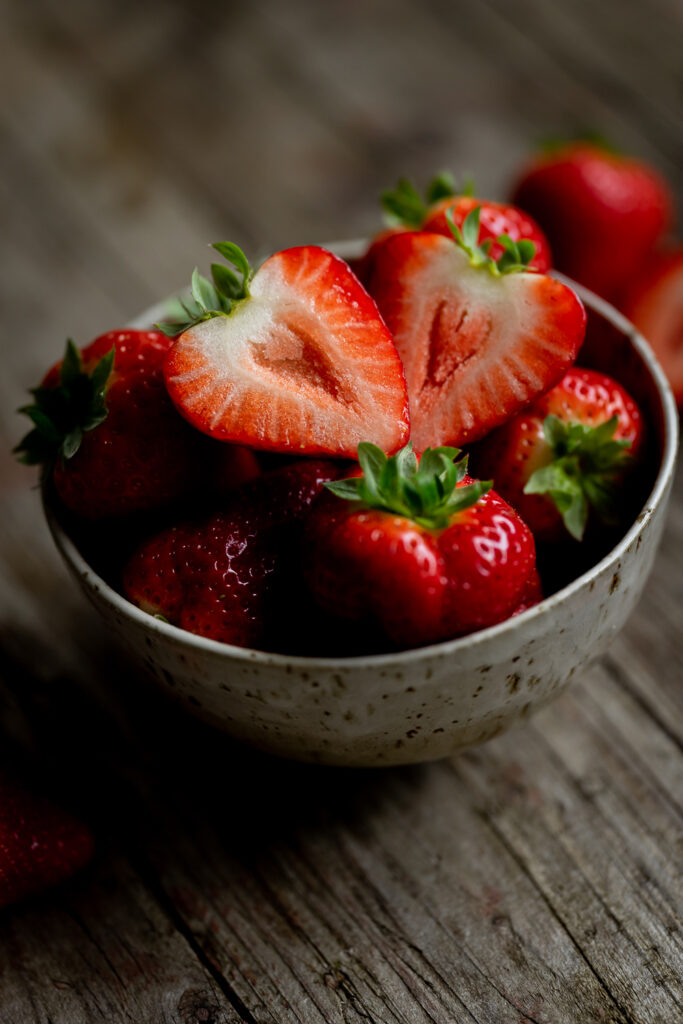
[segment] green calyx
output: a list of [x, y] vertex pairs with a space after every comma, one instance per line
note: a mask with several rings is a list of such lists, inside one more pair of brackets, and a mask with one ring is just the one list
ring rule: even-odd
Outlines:
[[191, 299], [178, 300], [186, 317], [176, 321], [159, 323], [154, 326], [168, 336], [174, 337], [203, 321], [216, 317], [230, 315], [236, 303], [249, 296], [249, 283], [253, 275], [253, 271], [243, 251], [232, 242], [218, 242], [211, 246], [236, 269], [215, 263], [211, 264], [211, 281], [199, 273], [197, 268], [193, 271], [191, 282]]
[[360, 505], [405, 517], [428, 529], [439, 530], [446, 528], [454, 515], [473, 505], [492, 488], [492, 481], [478, 481], [462, 487], [455, 486], [464, 478], [467, 471], [467, 456], [456, 461], [461, 451], [453, 446], [426, 450], [419, 461], [413, 451], [411, 441], [396, 456], [389, 457], [376, 445], [365, 442], [358, 445], [358, 459], [364, 475], [327, 483], [326, 487], [337, 496]]
[[474, 183], [468, 179], [464, 184], [462, 189], [458, 189], [453, 175], [447, 171], [442, 171], [434, 177], [427, 187], [423, 198], [409, 179], [404, 178], [400, 179], [395, 189], [382, 192], [380, 199], [388, 226], [402, 226], [414, 229], [420, 228], [427, 216], [431, 205], [444, 198], [448, 198], [458, 195], [472, 196], [474, 189]]
[[488, 270], [493, 276], [497, 276], [528, 271], [530, 262], [534, 257], [536, 250], [534, 242], [529, 239], [523, 239], [516, 242], [506, 234], [499, 235], [496, 240], [503, 248], [503, 254], [495, 261], [489, 254], [492, 243], [490, 238], [479, 244], [481, 205], [471, 210], [463, 222], [462, 229], [456, 225], [451, 210], [446, 210], [445, 215], [455, 242], [469, 257], [471, 266]]
[[69, 460], [78, 451], [84, 434], [98, 426], [107, 417], [107, 408], [105, 400], [106, 388], [114, 363], [115, 351], [114, 347], [101, 359], [89, 374], [84, 370], [81, 355], [72, 340], [67, 340], [65, 356], [60, 368], [60, 382], [56, 388], [41, 387], [31, 390], [35, 402], [17, 410], [30, 418], [35, 426], [14, 449], [20, 462], [31, 465], [41, 464], [50, 465], [59, 460]]
[[552, 415], [548, 415], [543, 426], [545, 437], [553, 452], [553, 461], [534, 472], [523, 489], [525, 494], [545, 494], [549, 496], [562, 516], [566, 528], [575, 540], [581, 540], [584, 534], [590, 508], [594, 509], [600, 519], [609, 526], [618, 522], [618, 503], [620, 479], [632, 462], [632, 456], [625, 450], [631, 446], [629, 441], [612, 439], [619, 423], [616, 415], [593, 429], [575, 421], [567, 423]]

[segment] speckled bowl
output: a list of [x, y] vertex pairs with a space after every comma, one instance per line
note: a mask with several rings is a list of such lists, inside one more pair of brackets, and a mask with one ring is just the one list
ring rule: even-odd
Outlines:
[[[534, 608], [499, 625], [459, 639], [405, 652], [342, 659], [294, 657], [243, 649], [203, 639], [147, 615], [124, 599], [93, 571], [47, 505], [47, 518], [58, 548], [82, 588], [117, 637], [167, 692], [198, 714], [242, 740], [275, 754], [304, 761], [353, 766], [393, 765], [441, 758], [493, 737], [555, 697], [586, 664], [603, 652], [631, 613], [648, 577], [662, 530], [674, 469], [678, 424], [676, 407], [665, 379], [647, 344], [621, 315], [597, 297], [574, 285], [589, 311], [589, 332], [579, 362], [615, 374], [647, 411], [654, 462], [651, 480], [644, 485], [642, 509], [616, 546], [592, 568]], [[147, 326], [161, 315], [158, 307], [139, 318], [135, 326]], [[334, 248], [349, 259], [360, 249], [351, 244]]]

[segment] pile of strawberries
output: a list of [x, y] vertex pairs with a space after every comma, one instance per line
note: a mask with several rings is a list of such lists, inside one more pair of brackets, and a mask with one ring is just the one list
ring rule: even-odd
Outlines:
[[[535, 550], [550, 559], [622, 522], [630, 479], [643, 454], [644, 423], [640, 410], [618, 381], [575, 364], [584, 337], [586, 312], [572, 289], [547, 274], [552, 262], [550, 245], [539, 223], [520, 207], [457, 193], [449, 176], [439, 176], [423, 199], [407, 181], [382, 198], [393, 223], [352, 266], [319, 246], [305, 245], [275, 253], [254, 271], [237, 245], [219, 242], [210, 280], [195, 270], [181, 320], [150, 331], [115, 330], [79, 351], [69, 342], [63, 362], [52, 368], [24, 411], [34, 426], [17, 450], [25, 462], [44, 464], [62, 504], [84, 522], [125, 523], [132, 547], [115, 571], [124, 594], [147, 613], [213, 640], [254, 648], [337, 654], [411, 647], [460, 636], [512, 617], [543, 598]], [[551, 227], [552, 244], [568, 269], [603, 290], [628, 278], [628, 237], [654, 247], [666, 221], [664, 201], [628, 205], [620, 193], [628, 226], [602, 212], [591, 239], [586, 274], [570, 263], [591, 215], [589, 189], [575, 165], [587, 159], [583, 149], [529, 171], [516, 190], [521, 205]], [[553, 179], [567, 192], [562, 202], [551, 194]]]

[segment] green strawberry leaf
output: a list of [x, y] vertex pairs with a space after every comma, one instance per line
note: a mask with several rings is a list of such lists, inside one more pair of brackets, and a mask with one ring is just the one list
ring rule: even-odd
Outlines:
[[155, 327], [169, 337], [175, 337], [199, 323], [220, 316], [229, 316], [237, 302], [249, 297], [249, 283], [253, 275], [253, 271], [244, 253], [236, 244], [227, 241], [212, 244], [214, 249], [236, 268], [237, 274], [231, 269], [216, 263], [211, 264], [212, 282], [202, 276], [196, 267], [191, 278], [191, 299], [177, 299], [186, 317], [180, 316], [176, 319], [155, 324]]
[[480, 481], [461, 487], [456, 486], [465, 476], [467, 465], [467, 457], [460, 458], [460, 449], [449, 447], [427, 449], [418, 463], [410, 442], [396, 455], [389, 457], [375, 445], [363, 442], [358, 446], [358, 458], [364, 476], [329, 483], [325, 485], [336, 496], [363, 506], [396, 514], [409, 518], [428, 529], [440, 530], [446, 528], [454, 515], [476, 503], [492, 487], [492, 481], [484, 482]]
[[96, 428], [107, 417], [106, 392], [114, 364], [115, 348], [111, 349], [96, 365], [90, 373], [84, 369], [80, 352], [69, 339], [59, 373], [59, 384], [53, 388], [39, 387], [32, 390], [34, 402], [17, 410], [30, 419], [34, 427], [13, 450], [20, 461], [26, 464], [52, 465], [58, 460], [72, 459], [82, 443], [84, 433]]
[[551, 414], [546, 417], [543, 424], [544, 436], [552, 451], [552, 461], [532, 474], [524, 487], [524, 494], [547, 494], [557, 507], [570, 534], [577, 540], [582, 539], [591, 508], [609, 526], [618, 522], [618, 503], [619, 485], [624, 475], [631, 467], [633, 458], [627, 450], [630, 446], [630, 441], [612, 439], [619, 422], [616, 414], [594, 428], [579, 422], [566, 422]]
[[487, 239], [479, 244], [481, 206], [477, 206], [470, 211], [464, 220], [461, 228], [456, 224], [451, 209], [445, 210], [445, 216], [455, 243], [467, 254], [472, 266], [488, 270], [492, 275], [497, 277], [511, 273], [525, 272], [530, 270], [529, 264], [535, 255], [536, 247], [531, 239], [523, 239], [515, 243], [509, 235], [504, 234], [497, 237], [497, 242], [504, 248], [501, 255], [496, 261], [489, 254], [493, 240]]
[[409, 179], [401, 178], [394, 189], [386, 190], [380, 195], [380, 201], [384, 211], [386, 223], [390, 226], [401, 226], [418, 230], [424, 222], [432, 205], [442, 199], [458, 195], [471, 195], [474, 189], [474, 183], [469, 179], [460, 190], [452, 174], [447, 171], [440, 171], [428, 185], [423, 197]]

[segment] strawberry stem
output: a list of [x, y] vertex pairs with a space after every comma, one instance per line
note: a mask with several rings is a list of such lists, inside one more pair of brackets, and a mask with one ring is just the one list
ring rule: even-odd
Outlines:
[[529, 265], [536, 252], [535, 243], [529, 239], [522, 239], [516, 242], [507, 234], [498, 235], [496, 240], [503, 248], [503, 253], [496, 261], [488, 254], [493, 240], [487, 239], [479, 244], [481, 206], [477, 206], [470, 211], [464, 220], [461, 229], [455, 222], [451, 208], [444, 212], [455, 243], [469, 256], [471, 266], [488, 270], [492, 275], [497, 277], [512, 273], [525, 272], [531, 269]]
[[632, 456], [625, 450], [632, 445], [630, 441], [612, 439], [619, 422], [617, 414], [596, 427], [590, 427], [578, 422], [564, 422], [552, 414], [545, 418], [543, 427], [546, 440], [552, 451], [552, 460], [532, 474], [524, 488], [525, 494], [546, 494], [556, 506], [569, 533], [578, 541], [583, 539], [590, 508], [594, 509], [600, 519], [609, 526], [618, 522], [618, 491], [621, 478], [632, 462]]
[[59, 385], [53, 388], [39, 387], [30, 391], [36, 401], [17, 410], [31, 419], [35, 427], [13, 448], [20, 462], [31, 465], [51, 465], [59, 459], [70, 460], [79, 449], [84, 434], [98, 426], [107, 416], [105, 397], [108, 382], [114, 365], [115, 351], [114, 347], [98, 362], [89, 374], [84, 370], [81, 354], [69, 338], [59, 373]]
[[235, 243], [227, 242], [213, 243], [212, 247], [234, 267], [237, 273], [229, 267], [216, 263], [211, 264], [212, 282], [200, 274], [197, 268], [193, 271], [190, 290], [191, 298], [178, 300], [185, 314], [185, 319], [159, 323], [154, 326], [168, 336], [174, 337], [203, 321], [219, 316], [229, 316], [237, 303], [249, 297], [249, 283], [254, 273], [244, 253]]
[[380, 200], [384, 211], [386, 223], [390, 226], [402, 226], [414, 229], [420, 228], [428, 215], [430, 207], [439, 200], [460, 195], [469, 195], [473, 193], [474, 183], [468, 178], [462, 189], [458, 189], [453, 175], [448, 171], [441, 171], [432, 180], [427, 187], [423, 198], [410, 180], [405, 178], [400, 179], [395, 189], [386, 190], [381, 195]]
[[467, 473], [467, 456], [458, 459], [461, 450], [451, 447], [427, 448], [419, 462], [410, 442], [394, 456], [389, 457], [376, 445], [366, 442], [358, 445], [358, 459], [363, 472], [362, 476], [326, 483], [325, 487], [340, 498], [357, 503], [362, 506], [400, 515], [416, 522], [427, 529], [442, 530], [449, 525], [453, 516], [476, 503], [492, 486], [492, 481], [477, 481], [462, 487], [456, 487]]

